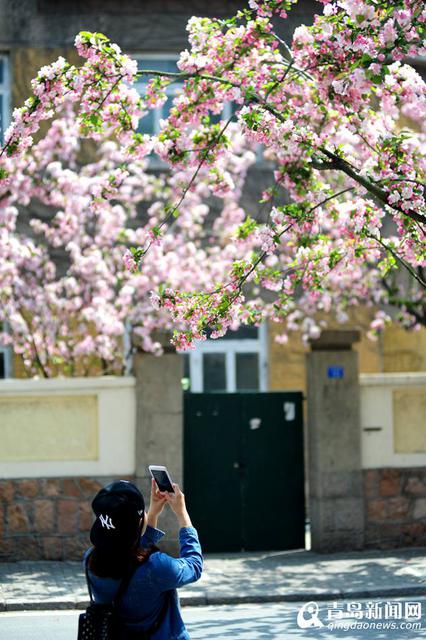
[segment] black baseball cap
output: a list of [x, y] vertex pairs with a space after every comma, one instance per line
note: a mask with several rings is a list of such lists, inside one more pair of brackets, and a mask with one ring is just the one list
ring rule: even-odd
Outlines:
[[92, 501], [92, 509], [97, 517], [90, 531], [90, 540], [96, 548], [111, 550], [118, 547], [130, 547], [136, 542], [138, 534], [141, 530], [140, 523], [141, 518], [144, 518], [145, 502], [142, 494], [136, 486], [127, 480], [119, 480], [111, 483], [100, 490]]

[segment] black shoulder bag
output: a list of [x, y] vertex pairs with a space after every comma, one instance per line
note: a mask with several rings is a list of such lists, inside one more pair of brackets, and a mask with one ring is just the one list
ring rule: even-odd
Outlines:
[[[113, 602], [105, 604], [95, 603], [89, 578], [88, 571], [88, 556], [85, 563], [85, 568], [86, 580], [90, 599], [90, 603], [85, 612], [80, 614], [79, 619], [77, 640], [126, 640], [132, 638], [135, 640], [149, 640], [154, 632], [159, 628], [165, 616], [168, 606], [170, 598], [166, 597], [164, 605], [154, 624], [146, 631], [137, 631], [128, 632], [124, 630], [122, 622], [118, 614], [117, 606], [121, 598], [126, 590], [137, 567], [133, 566], [131, 570], [123, 578]], [[153, 548], [151, 554], [157, 552], [158, 548]]]

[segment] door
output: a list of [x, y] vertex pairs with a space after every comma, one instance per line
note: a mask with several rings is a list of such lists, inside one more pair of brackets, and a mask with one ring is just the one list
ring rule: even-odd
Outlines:
[[250, 550], [291, 549], [304, 547], [304, 495], [302, 393], [297, 392], [285, 393], [185, 393], [184, 470], [184, 483], [186, 499], [191, 517], [199, 532], [204, 550], [210, 552]]

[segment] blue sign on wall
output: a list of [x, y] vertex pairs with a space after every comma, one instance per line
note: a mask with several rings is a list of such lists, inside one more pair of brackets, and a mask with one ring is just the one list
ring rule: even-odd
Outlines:
[[329, 366], [327, 371], [328, 377], [329, 378], [343, 378], [344, 376], [344, 367], [335, 365], [333, 366]]

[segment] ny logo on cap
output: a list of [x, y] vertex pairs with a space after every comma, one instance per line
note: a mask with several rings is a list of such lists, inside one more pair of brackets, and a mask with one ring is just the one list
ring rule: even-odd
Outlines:
[[105, 526], [108, 530], [111, 529], [115, 529], [115, 527], [112, 522], [111, 517], [107, 515], [106, 516], [102, 515], [99, 516], [103, 529]]

